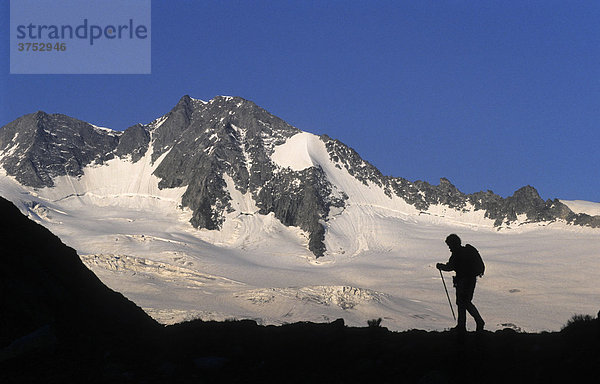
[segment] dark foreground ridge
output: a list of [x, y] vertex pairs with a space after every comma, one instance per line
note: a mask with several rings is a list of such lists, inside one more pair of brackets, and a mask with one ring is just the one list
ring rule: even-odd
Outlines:
[[133, 303], [105, 286], [81, 263], [74, 250], [66, 246], [46, 229], [23, 216], [10, 202], [0, 198], [1, 225], [0, 262], [0, 383], [42, 382], [47, 383], [248, 383], [252, 382], [275, 383], [543, 383], [575, 382], [586, 377], [595, 377], [600, 361], [600, 320], [584, 316], [572, 319], [561, 332], [534, 334], [518, 333], [511, 329], [468, 335], [460, 341], [452, 332], [428, 332], [422, 331], [390, 332], [374, 321], [364, 328], [346, 327], [342, 319], [328, 324], [298, 323], [281, 326], [260, 326], [251, 321], [207, 322], [195, 321], [164, 327], [155, 322]]

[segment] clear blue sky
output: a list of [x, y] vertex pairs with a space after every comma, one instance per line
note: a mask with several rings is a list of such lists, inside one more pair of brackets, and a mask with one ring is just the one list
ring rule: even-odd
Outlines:
[[506, 197], [527, 183], [537, 188], [543, 198], [581, 199], [600, 202], [600, 2], [596, 1], [244, 1], [152, 1], [152, 75], [9, 75], [9, 0], [1, 0], [0, 19], [2, 27], [0, 74], [0, 126], [34, 110], [63, 113], [105, 127], [121, 130], [138, 122], [146, 123], [170, 110], [184, 93], [207, 101], [217, 95], [235, 95], [249, 99], [304, 131], [333, 136], [352, 147], [385, 174], [438, 184], [440, 176], [449, 178], [463, 193], [489, 189]]

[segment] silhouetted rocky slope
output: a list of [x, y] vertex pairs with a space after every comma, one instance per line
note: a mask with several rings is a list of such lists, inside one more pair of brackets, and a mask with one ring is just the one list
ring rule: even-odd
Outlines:
[[[141, 340], [160, 326], [137, 306], [122, 295], [109, 289], [88, 269], [81, 262], [75, 250], [66, 246], [48, 230], [25, 217], [12, 203], [0, 197], [0, 363], [10, 367], [17, 361], [35, 356], [43, 362], [48, 354], [56, 353], [69, 361], [68, 365], [60, 364], [54, 368], [58, 370], [77, 367], [79, 359], [94, 359], [112, 351], [120, 350], [133, 340]], [[38, 366], [24, 370], [23, 374], [33, 374]], [[1, 367], [0, 372], [10, 371], [5, 367]], [[7, 377], [1, 377], [0, 382], [6, 382]]]
[[103, 329], [122, 328], [124, 332], [132, 333], [137, 329], [151, 328], [158, 325], [146, 313], [122, 295], [109, 289], [87, 268], [81, 262], [75, 250], [66, 246], [48, 230], [25, 217], [13, 204], [0, 197], [0, 210], [2, 217], [0, 224], [0, 275], [2, 283], [2, 326], [0, 337], [0, 343], [5, 344], [7, 339], [33, 331], [41, 326], [69, 322], [80, 328], [88, 325]]
[[79, 260], [74, 250], [63, 244], [47, 230], [24, 217], [10, 202], [0, 198], [1, 225], [0, 268], [1, 307], [0, 316], [0, 383], [128, 382], [135, 383], [384, 383], [550, 383], [575, 382], [595, 374], [600, 362], [600, 320], [582, 317], [571, 322], [562, 332], [534, 334], [517, 333], [511, 329], [469, 335], [460, 341], [452, 332], [429, 332], [421, 331], [391, 332], [381, 327], [350, 328], [340, 320], [328, 324], [298, 323], [281, 326], [260, 326], [252, 321], [210, 322], [194, 321], [166, 327], [159, 326], [134, 304], [105, 286]]

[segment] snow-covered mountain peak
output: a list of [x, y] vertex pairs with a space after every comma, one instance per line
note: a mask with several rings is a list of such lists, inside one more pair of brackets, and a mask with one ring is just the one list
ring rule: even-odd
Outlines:
[[[542, 200], [535, 189], [529, 186], [522, 188], [506, 199], [489, 192], [481, 192], [469, 195], [462, 193], [447, 179], [441, 179], [439, 185], [385, 176], [355, 151], [338, 140], [301, 131], [248, 100], [232, 96], [217, 96], [206, 102], [184, 95], [169, 112], [146, 125], [138, 124], [118, 133], [62, 115], [49, 115], [42, 112], [24, 116], [0, 129], [0, 162], [8, 174], [27, 187], [53, 187], [58, 177], [81, 178], [93, 173], [93, 167], [116, 167], [116, 159], [138, 165], [137, 172], [144, 172], [156, 178], [158, 191], [174, 189], [182, 190], [180, 205], [193, 212], [189, 222], [198, 229], [222, 230], [231, 212], [249, 213], [265, 216], [271, 214], [284, 225], [299, 228], [308, 235], [308, 248], [318, 257], [334, 250], [326, 244], [342, 244], [341, 240], [334, 240], [336, 233], [352, 237], [353, 227], [335, 227], [344, 220], [352, 221], [381, 209], [395, 216], [428, 214], [440, 219], [499, 228], [532, 223], [564, 222], [595, 227], [600, 227], [600, 218], [582, 213], [575, 213], [558, 200]], [[357, 252], [369, 248], [366, 243], [361, 246], [347, 246]], [[361, 212], [355, 212], [356, 207], [363, 207]]]

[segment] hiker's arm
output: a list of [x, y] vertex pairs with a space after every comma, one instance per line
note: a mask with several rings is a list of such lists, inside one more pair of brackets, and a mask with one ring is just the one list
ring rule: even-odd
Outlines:
[[437, 263], [436, 266], [437, 269], [444, 271], [452, 271], [454, 270], [453, 266], [450, 265], [450, 263]]
[[438, 263], [436, 264], [436, 268], [443, 271], [453, 271], [455, 270], [454, 265], [454, 255], [452, 255], [447, 263]]

